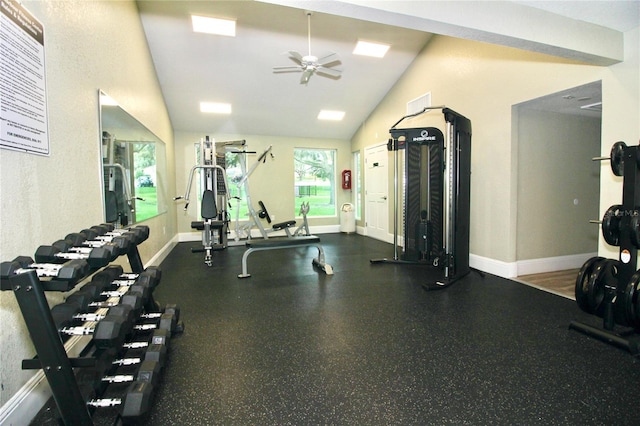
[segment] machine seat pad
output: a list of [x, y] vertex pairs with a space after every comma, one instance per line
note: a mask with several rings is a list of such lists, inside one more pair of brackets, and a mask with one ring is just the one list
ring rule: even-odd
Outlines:
[[256, 248], [254, 249], [266, 248], [285, 247], [303, 245], [308, 245], [316, 243], [320, 243], [320, 237], [311, 235], [313, 236], [303, 236], [290, 238], [286, 237], [278, 238], [271, 238], [260, 240], [252, 240], [245, 245], [249, 248]]
[[279, 230], [292, 227], [295, 226], [296, 222], [295, 220], [289, 220], [289, 221], [273, 224], [272, 228], [275, 230]]
[[217, 218], [218, 214], [214, 192], [210, 190], [205, 190], [202, 195], [201, 210], [201, 215], [203, 219], [207, 220]]
[[[192, 221], [191, 224], [191, 228], [193, 229], [200, 230], [204, 230], [205, 225], [205, 221]], [[211, 228], [217, 229], [221, 229], [224, 225], [224, 221], [211, 221], [210, 226], [211, 224]]]

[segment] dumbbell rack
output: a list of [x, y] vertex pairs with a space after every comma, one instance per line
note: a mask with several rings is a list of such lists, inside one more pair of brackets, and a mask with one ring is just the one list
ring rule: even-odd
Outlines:
[[[0, 274], [0, 291], [13, 291], [31, 337], [37, 356], [31, 360], [23, 360], [23, 368], [41, 368], [47, 379], [62, 422], [66, 425], [93, 425], [92, 417], [78, 385], [73, 368], [90, 367], [96, 362], [89, 357], [69, 357], [66, 351], [61, 337], [55, 324], [44, 293], [48, 291], [67, 292], [100, 268], [86, 268], [87, 273], [72, 279], [64, 279], [39, 277], [35, 269], [20, 273], [5, 275], [5, 273]], [[132, 244], [126, 254], [133, 273], [141, 273], [144, 269], [136, 243]]]
[[602, 328], [575, 321], [571, 322], [569, 328], [629, 351], [634, 356], [640, 355], [640, 298], [640, 269], [636, 273], [637, 251], [640, 245], [640, 146], [627, 146], [622, 142], [616, 142], [611, 151], [611, 168], [614, 174], [623, 177], [623, 197], [622, 205], [613, 206], [607, 210], [602, 221], [602, 231], [606, 242], [619, 247], [618, 260], [597, 257], [589, 259], [583, 266], [576, 280], [576, 300], [580, 309], [603, 318]]

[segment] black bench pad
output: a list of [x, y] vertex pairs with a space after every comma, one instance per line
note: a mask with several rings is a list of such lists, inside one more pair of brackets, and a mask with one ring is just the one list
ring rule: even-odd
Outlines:
[[283, 222], [271, 225], [274, 230], [279, 230], [292, 227], [295, 226], [296, 222], [295, 220], [291, 220], [289, 221]]

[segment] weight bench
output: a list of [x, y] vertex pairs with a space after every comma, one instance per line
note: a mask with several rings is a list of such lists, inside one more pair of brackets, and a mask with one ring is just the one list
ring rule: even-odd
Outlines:
[[244, 253], [242, 259], [242, 273], [238, 275], [238, 278], [246, 278], [252, 276], [248, 273], [247, 266], [247, 261], [250, 254], [256, 251], [283, 249], [310, 246], [315, 246], [318, 250], [318, 257], [313, 259], [312, 264], [320, 268], [328, 275], [333, 275], [333, 270], [331, 265], [325, 263], [325, 258], [323, 249], [318, 236], [301, 236], [292, 238], [285, 237], [281, 238], [272, 238], [261, 240], [246, 242], [247, 249]]

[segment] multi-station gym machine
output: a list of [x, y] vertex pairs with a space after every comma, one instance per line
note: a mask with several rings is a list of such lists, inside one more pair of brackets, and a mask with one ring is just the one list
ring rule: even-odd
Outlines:
[[130, 220], [135, 222], [135, 209], [134, 204], [136, 200], [144, 201], [141, 197], [132, 197], [131, 184], [131, 172], [121, 164], [129, 162], [123, 159], [131, 155], [128, 151], [128, 147], [122, 145], [117, 142], [115, 136], [105, 131], [102, 133], [103, 156], [105, 207], [105, 217], [107, 223], [118, 224], [122, 226], [127, 226]]
[[[390, 263], [423, 264], [436, 272], [434, 281], [423, 284], [426, 289], [443, 288], [470, 272], [469, 263], [470, 170], [471, 162], [471, 121], [445, 106], [425, 107], [420, 112], [403, 117], [391, 127], [388, 150], [394, 152], [394, 259], [371, 259], [372, 263]], [[445, 133], [437, 127], [396, 128], [404, 120], [434, 110], [441, 110], [444, 120]], [[399, 170], [399, 152], [404, 151], [404, 172], [402, 184], [403, 239], [401, 256], [398, 252], [400, 193]]]
[[575, 321], [571, 322], [570, 328], [580, 331], [590, 336], [627, 350], [636, 356], [640, 354], [640, 270], [636, 270], [637, 266], [637, 251], [640, 245], [640, 146], [628, 146], [621, 141], [614, 144], [608, 157], [597, 157], [593, 160], [610, 159], [613, 175], [623, 177], [622, 204], [613, 205], [605, 212], [602, 221], [592, 221], [602, 224], [602, 233], [607, 244], [619, 247], [618, 259], [609, 259], [597, 256], [590, 259], [583, 265], [576, 279], [575, 294], [578, 306], [584, 311], [602, 318], [603, 322], [601, 327]]
[[[198, 164], [192, 167], [188, 179], [187, 189], [184, 196], [176, 196], [174, 200], [184, 199], [186, 203], [184, 208], [185, 212], [189, 205], [189, 199], [194, 175], [196, 171], [200, 171], [200, 181], [201, 197], [200, 214], [203, 220], [190, 223], [192, 228], [202, 231], [202, 241], [203, 247], [199, 249], [192, 249], [193, 252], [205, 252], [205, 264], [212, 266], [212, 252], [226, 248], [227, 244], [227, 231], [229, 219], [227, 209], [229, 194], [224, 161], [224, 149], [228, 146], [244, 146], [245, 140], [237, 141], [216, 143], [207, 136], [198, 145]], [[218, 146], [222, 146], [222, 154], [217, 152]]]

